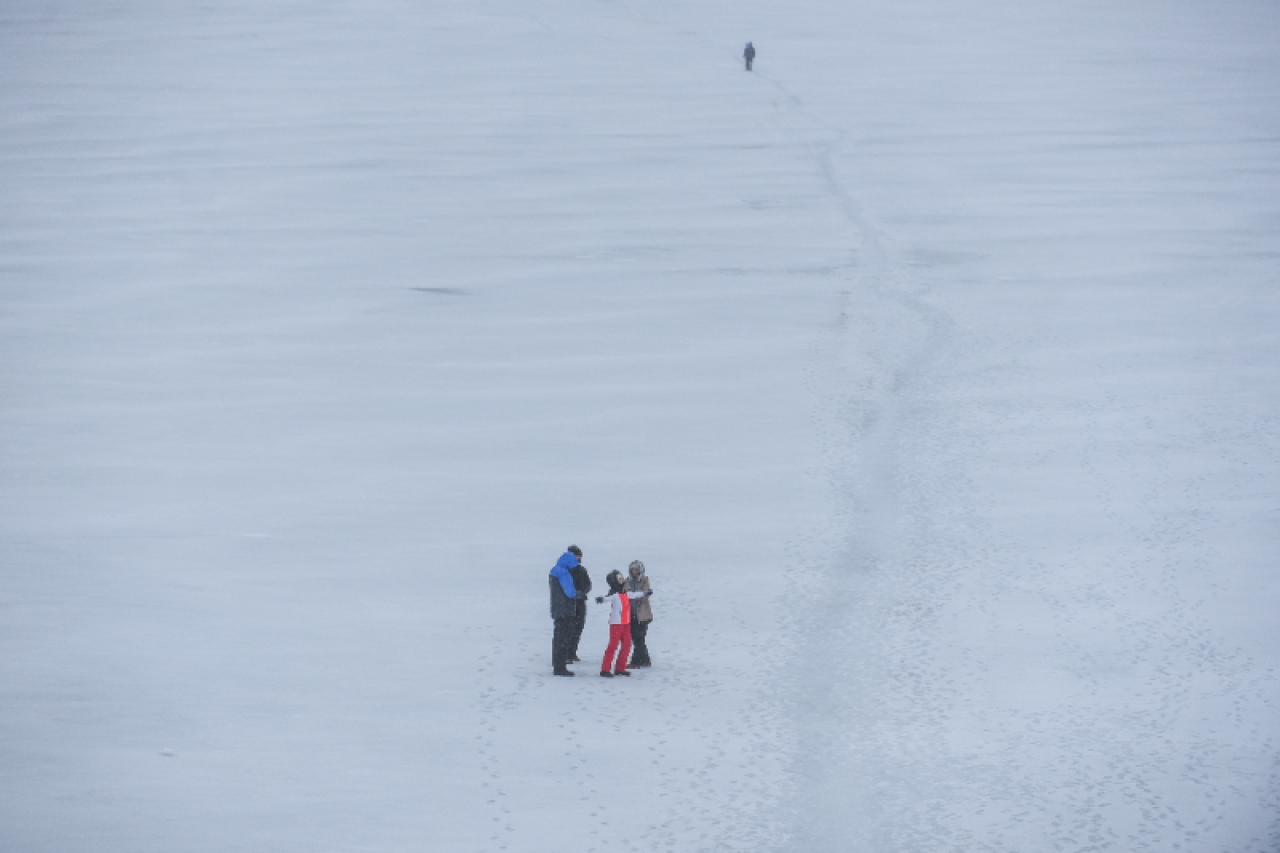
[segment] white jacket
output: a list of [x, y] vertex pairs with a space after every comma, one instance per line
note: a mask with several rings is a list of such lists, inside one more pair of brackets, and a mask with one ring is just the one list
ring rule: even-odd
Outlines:
[[609, 621], [610, 625], [630, 624], [630, 600], [645, 598], [650, 591], [636, 591], [623, 593], [610, 593], [608, 597], [611, 606]]

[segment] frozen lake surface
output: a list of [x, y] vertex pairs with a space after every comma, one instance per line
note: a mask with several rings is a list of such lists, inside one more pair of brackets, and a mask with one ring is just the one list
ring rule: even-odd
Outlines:
[[[606, 851], [1111, 851], [1272, 853], [1280, 847], [1280, 334], [1280, 9], [1271, 3], [872, 2], [611, 1], [62, 3], [19, 0], [0, 9], [0, 838], [5, 851]], [[595, 577], [642, 558], [654, 583], [653, 666], [626, 680], [594, 677], [608, 629], [594, 604], [575, 679], [550, 676], [546, 573], [571, 541]], [[748, 38], [760, 51], [750, 75], [738, 56]]]

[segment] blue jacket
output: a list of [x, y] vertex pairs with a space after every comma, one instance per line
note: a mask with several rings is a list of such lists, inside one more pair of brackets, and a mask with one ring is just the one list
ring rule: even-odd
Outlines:
[[576, 612], [576, 600], [577, 594], [570, 570], [579, 564], [577, 556], [571, 552], [566, 551], [559, 559], [549, 574], [551, 619], [572, 618]]

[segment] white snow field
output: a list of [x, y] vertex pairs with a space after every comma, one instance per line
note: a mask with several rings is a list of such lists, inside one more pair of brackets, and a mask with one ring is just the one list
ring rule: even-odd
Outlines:
[[[1276, 852], [1280, 842], [1280, 6], [1268, 0], [984, 0], [788, 0], [329, 1], [8, 0], [0, 8], [0, 844], [5, 853], [770, 851], [776, 853]], [[597, 678], [606, 610], [594, 605], [575, 679], [551, 676], [547, 572], [572, 541], [601, 589], [606, 571], [644, 559], [654, 587], [653, 666], [625, 680]], [[739, 56], [749, 38], [760, 52], [750, 75]]]

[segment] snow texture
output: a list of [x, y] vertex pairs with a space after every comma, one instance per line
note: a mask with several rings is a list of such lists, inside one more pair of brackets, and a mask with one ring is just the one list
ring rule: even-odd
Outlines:
[[[602, 0], [87, 2], [13, 0], [0, 10], [0, 849], [51, 851], [735, 851], [900, 853], [1074, 851], [1271, 853], [1280, 848], [1280, 583], [1275, 572], [1280, 502], [1280, 8], [1269, 2], [833, 0]], [[575, 679], [550, 676], [546, 572], [572, 541], [595, 577], [642, 558], [653, 581], [652, 667], [624, 680], [595, 677], [608, 611], [594, 604]], [[758, 46], [754, 73], [741, 67], [745, 41]]]

